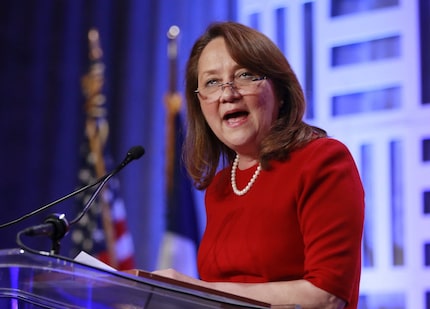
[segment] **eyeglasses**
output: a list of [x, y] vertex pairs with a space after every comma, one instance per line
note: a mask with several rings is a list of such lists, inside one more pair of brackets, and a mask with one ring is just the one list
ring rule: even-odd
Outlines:
[[238, 91], [242, 94], [250, 93], [254, 92], [259, 84], [259, 81], [265, 80], [268, 78], [265, 76], [261, 76], [248, 72], [240, 72], [234, 76], [233, 80], [229, 82], [222, 82], [218, 80], [214, 79], [208, 80], [203, 86], [198, 88], [193, 92], [199, 94], [209, 101], [214, 101], [220, 98], [226, 86], [232, 87], [234, 89]]

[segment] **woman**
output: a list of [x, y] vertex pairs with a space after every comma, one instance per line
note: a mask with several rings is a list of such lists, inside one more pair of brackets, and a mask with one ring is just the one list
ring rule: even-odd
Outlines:
[[194, 45], [187, 66], [186, 78], [187, 118], [187, 134], [184, 147], [184, 158], [187, 169], [197, 189], [206, 189], [207, 226], [199, 248], [198, 265], [201, 280], [190, 278], [173, 270], [163, 270], [156, 273], [276, 305], [285, 304], [298, 304], [305, 308], [357, 308], [361, 263], [361, 241], [364, 211], [364, 192], [355, 164], [347, 148], [340, 142], [327, 137], [325, 131], [302, 122], [305, 109], [304, 95], [295, 74], [280, 50], [263, 34], [238, 23], [225, 22], [211, 25]]

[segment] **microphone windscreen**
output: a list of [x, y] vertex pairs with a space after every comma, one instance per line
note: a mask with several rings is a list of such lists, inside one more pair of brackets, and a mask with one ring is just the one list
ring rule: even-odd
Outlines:
[[134, 160], [139, 158], [142, 157], [145, 152], [144, 148], [143, 147], [138, 145], [131, 148], [128, 152], [127, 156]]

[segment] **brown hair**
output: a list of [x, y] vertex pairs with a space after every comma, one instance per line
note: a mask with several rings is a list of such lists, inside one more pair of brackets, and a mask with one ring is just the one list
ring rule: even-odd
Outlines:
[[286, 160], [290, 152], [316, 138], [326, 136], [325, 131], [307, 124], [302, 120], [305, 112], [305, 101], [303, 92], [295, 74], [285, 57], [277, 46], [265, 35], [253, 29], [241, 24], [233, 22], [212, 23], [206, 31], [195, 43], [191, 51], [186, 68], [187, 128], [183, 156], [186, 168], [193, 181], [196, 188], [202, 190], [206, 188], [213, 178], [222, 160], [224, 166], [231, 163], [235, 156], [235, 152], [223, 144], [215, 135], [207, 124], [200, 107], [199, 99], [194, 91], [197, 87], [198, 81], [198, 61], [203, 50], [210, 41], [218, 37], [223, 37], [231, 56], [239, 65], [252, 71], [259, 75], [263, 75], [272, 81], [277, 97], [282, 101], [278, 119], [273, 124], [269, 133], [260, 144], [259, 159], [264, 170], [270, 168], [269, 160]]

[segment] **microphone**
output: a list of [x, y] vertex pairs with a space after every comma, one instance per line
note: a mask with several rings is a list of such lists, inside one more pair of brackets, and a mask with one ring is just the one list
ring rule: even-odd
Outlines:
[[134, 147], [130, 148], [126, 155], [125, 159], [121, 162], [119, 166], [111, 173], [113, 174], [111, 177], [118, 172], [128, 164], [132, 161], [138, 159], [142, 157], [145, 152], [144, 148], [141, 146], [132, 146]]
[[[70, 226], [64, 214], [51, 214], [45, 219], [44, 224], [37, 225], [27, 228], [21, 231], [17, 235], [17, 243], [21, 245], [21, 248], [26, 248], [30, 252], [35, 252], [23, 244], [20, 239], [20, 235], [35, 236], [47, 236], [51, 238], [52, 243], [51, 254], [58, 254], [60, 249], [60, 240], [66, 235], [68, 231]], [[39, 251], [35, 253], [40, 253]]]
[[69, 228], [69, 224], [66, 219], [65, 214], [51, 214], [45, 219], [44, 224], [42, 224], [30, 227], [23, 230], [23, 234], [29, 236], [36, 236], [43, 235], [48, 236], [54, 239], [61, 238], [67, 233]]
[[9, 224], [0, 226], [0, 228], [23, 220], [24, 219], [39, 212], [55, 205], [96, 185], [99, 185], [86, 203], [83, 209], [75, 219], [68, 223], [64, 214], [52, 214], [45, 219], [44, 224], [29, 227], [18, 233], [17, 238], [17, 242], [23, 246], [22, 242], [20, 240], [20, 235], [33, 236], [48, 236], [52, 239], [53, 245], [52, 252], [57, 254], [59, 250], [59, 240], [63, 238], [67, 233], [71, 225], [77, 223], [85, 214], [108, 180], [114, 176], [128, 164], [132, 161], [141, 158], [145, 152], [144, 148], [140, 146], [135, 146], [130, 148], [124, 159], [115, 169], [98, 180], [94, 183], [81, 188], [53, 202], [46, 205], [31, 213], [30, 214], [13, 221]]
[[102, 178], [101, 182], [86, 203], [83, 209], [79, 215], [75, 219], [70, 222], [70, 225], [77, 223], [85, 214], [108, 180], [118, 173], [119, 171], [132, 161], [138, 159], [143, 156], [144, 152], [144, 148], [140, 146], [134, 146], [128, 151], [124, 160], [110, 173], [106, 175]]
[[[56, 200], [37, 209], [14, 220], [5, 223], [0, 225], [0, 229], [1, 229], [22, 221], [37, 214], [70, 198], [97, 185], [103, 181], [103, 180], [109, 176], [109, 174], [102, 177], [95, 182], [87, 185], [76, 190]], [[139, 159], [145, 152], [144, 148], [140, 146], [133, 146], [127, 153], [126, 157], [123, 161], [112, 173], [116, 173], [126, 165], [130, 162], [135, 159]]]

